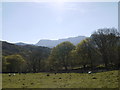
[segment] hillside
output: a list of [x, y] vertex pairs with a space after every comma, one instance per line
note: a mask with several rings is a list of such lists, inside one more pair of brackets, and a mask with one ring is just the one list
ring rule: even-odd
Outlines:
[[3, 41], [2, 42], [2, 55], [5, 56], [9, 55], [16, 54], [26, 55], [36, 51], [37, 53], [37, 51], [46, 52], [50, 52], [50, 49], [46, 47], [37, 46], [31, 45], [17, 45], [13, 44]]

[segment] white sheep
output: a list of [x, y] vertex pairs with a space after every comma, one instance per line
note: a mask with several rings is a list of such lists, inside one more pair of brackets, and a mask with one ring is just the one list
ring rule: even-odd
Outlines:
[[15, 74], [14, 72], [13, 76], [17, 75]]
[[88, 74], [91, 74], [92, 72], [93, 71], [88, 71]]
[[11, 76], [10, 72], [9, 74], [9, 78]]

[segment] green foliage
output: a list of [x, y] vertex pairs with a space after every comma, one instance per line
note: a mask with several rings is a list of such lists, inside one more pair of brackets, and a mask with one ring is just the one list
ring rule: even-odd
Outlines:
[[120, 34], [117, 30], [118, 29], [112, 28], [103, 28], [105, 29], [100, 29], [91, 35], [92, 40], [93, 40], [95, 45], [98, 49], [101, 55], [101, 57], [104, 63], [106, 68], [107, 68], [109, 64], [116, 64], [114, 63], [118, 62], [118, 56], [117, 51], [118, 53], [117, 49], [118, 45], [117, 43], [119, 42]]
[[69, 62], [70, 58], [69, 60], [70, 53], [75, 47], [72, 43], [68, 42], [64, 42], [60, 44], [53, 48], [53, 49], [49, 58], [51, 64], [51, 68], [56, 69], [60, 69], [58, 68], [62, 69], [62, 67], [66, 68], [64, 69], [67, 70], [70, 63]]
[[[18, 54], [22, 56], [22, 57], [25, 61], [24, 65], [18, 65], [22, 67], [22, 72], [30, 72], [34, 72], [32, 71], [33, 67], [32, 69], [33, 64], [35, 66], [37, 65], [37, 67], [35, 67], [38, 71], [38, 68], [40, 68], [39, 72], [40, 70], [44, 70], [44, 66], [42, 66], [46, 64], [46, 57], [47, 59], [51, 50], [50, 48], [38, 46], [26, 45], [22, 46], [16, 45], [9, 43], [3, 41], [2, 44], [2, 50], [3, 54], [2, 52], [3, 57], [2, 60], [3, 64], [2, 66], [3, 72], [7, 72], [9, 71], [10, 73], [10, 70], [6, 70], [10, 68], [5, 68], [8, 66], [5, 66], [9, 63], [6, 64], [6, 59], [4, 58], [10, 55], [14, 55]], [[21, 72], [21, 71], [18, 70], [17, 72]], [[37, 63], [40, 61], [42, 63]], [[37, 61], [34, 63], [32, 62]], [[40, 67], [38, 67], [39, 64]]]
[[[3, 58], [2, 56], [3, 62], [3, 72], [32, 72], [51, 71], [59, 71], [63, 70], [67, 71], [71, 69], [78, 68], [83, 68], [83, 70], [87, 69], [85, 68], [94, 70], [99, 67], [97, 66], [104, 65], [102, 66], [107, 68], [105, 69], [116, 69], [120, 68], [120, 33], [114, 28], [106, 28], [102, 29], [99, 29], [95, 32], [88, 38], [87, 38], [75, 46], [71, 43], [67, 41], [61, 43], [55, 47], [51, 49], [46, 47], [36, 46], [32, 45], [28, 45], [20, 46], [12, 44], [5, 42], [3, 42], [3, 47], [2, 45], [3, 53]], [[24, 59], [25, 62], [24, 65], [20, 63], [20, 59]], [[22, 67], [22, 69], [19, 68]]]
[[18, 72], [19, 71], [20, 72], [22, 68], [22, 66], [23, 66], [25, 61], [21, 55], [8, 55], [10, 56], [6, 56], [5, 59], [6, 62], [5, 62], [7, 70], [9, 71], [7, 72]]
[[71, 68], [72, 69], [77, 66], [80, 66], [80, 61], [79, 63], [80, 59], [79, 61], [78, 58], [77, 54], [76, 49], [73, 49], [70, 53], [69, 57], [70, 61], [69, 61]]
[[2, 55], [2, 71], [7, 72], [7, 62], [4, 55], [3, 57]]
[[92, 70], [94, 64], [96, 64], [95, 59], [96, 61], [96, 57], [100, 56], [99, 55], [98, 51], [95, 46], [94, 46], [91, 38], [86, 38], [86, 39], [79, 43], [76, 47], [76, 55], [77, 59], [76, 60], [81, 64], [79, 65], [83, 65], [84, 69], [86, 66], [90, 66]]
[[30, 54], [28, 64], [29, 65], [28, 69], [29, 71], [38, 72], [45, 70], [44, 68], [46, 64], [46, 59], [48, 58], [49, 54], [49, 52], [45, 52], [44, 48], [43, 50], [38, 51], [34, 50], [36, 51], [32, 51], [34, 52]]

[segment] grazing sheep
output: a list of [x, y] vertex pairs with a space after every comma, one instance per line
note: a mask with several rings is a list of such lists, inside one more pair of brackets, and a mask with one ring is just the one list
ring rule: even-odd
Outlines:
[[91, 78], [94, 79], [98, 79], [95, 77]]
[[9, 74], [9, 78], [11, 76], [10, 72]]
[[61, 79], [63, 78], [58, 78]]
[[17, 75], [15, 74], [14, 72], [13, 76]]
[[48, 73], [47, 76], [50, 76]]
[[91, 74], [92, 72], [93, 71], [88, 71], [88, 74]]

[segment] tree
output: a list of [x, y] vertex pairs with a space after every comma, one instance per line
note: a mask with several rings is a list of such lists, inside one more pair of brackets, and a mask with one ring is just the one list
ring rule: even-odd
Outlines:
[[73, 44], [67, 41], [62, 43], [61, 43], [55, 47], [53, 49], [49, 58], [50, 60], [51, 65], [51, 69], [58, 69], [56, 70], [61, 69], [64, 67], [65, 70], [68, 70], [68, 66], [70, 66], [69, 63], [70, 50], [71, 52], [75, 47]]
[[21, 55], [15, 54], [17, 55], [10, 55], [5, 57], [7, 64], [7, 71], [10, 72], [21, 72], [22, 70], [23, 65], [25, 61]]
[[94, 42], [96, 47], [97, 47], [101, 54], [102, 59], [105, 65], [106, 69], [108, 68], [108, 64], [110, 64], [110, 61], [114, 61], [118, 60], [116, 55], [117, 47], [116, 49], [117, 45], [119, 32], [118, 33], [117, 29], [113, 28], [105, 28], [103, 29], [99, 29], [91, 35], [91, 37]]
[[34, 72], [39, 72], [43, 70], [44, 70], [46, 60], [49, 56], [50, 50], [46, 48], [47, 49], [42, 48], [44, 49], [41, 48], [37, 50], [33, 50], [31, 54], [29, 56], [28, 67], [29, 71]]
[[70, 52], [69, 61], [71, 68], [73, 68], [79, 66], [80, 63], [77, 59], [77, 54], [76, 49], [74, 49]]
[[118, 55], [117, 53], [118, 57], [118, 63], [117, 61], [118, 65], [118, 69], [120, 69], [120, 38], [119, 36], [118, 48]]
[[90, 66], [92, 70], [93, 66], [94, 62], [95, 64], [95, 59], [97, 55], [98, 57], [98, 52], [93, 43], [91, 39], [92, 38], [86, 38], [86, 39], [79, 43], [76, 48], [77, 57], [77, 61], [82, 65], [83, 65], [84, 69], [86, 66]]
[[2, 56], [2, 72], [7, 72], [7, 68], [6, 65], [7, 67], [7, 63], [5, 57], [5, 56]]

